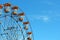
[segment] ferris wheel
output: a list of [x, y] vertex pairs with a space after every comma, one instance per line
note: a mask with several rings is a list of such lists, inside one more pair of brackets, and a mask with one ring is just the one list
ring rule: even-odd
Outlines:
[[9, 3], [4, 3], [6, 4], [0, 4], [0, 40], [33, 40], [33, 35], [31, 27], [29, 22], [25, 14], [18, 6], [14, 6]]

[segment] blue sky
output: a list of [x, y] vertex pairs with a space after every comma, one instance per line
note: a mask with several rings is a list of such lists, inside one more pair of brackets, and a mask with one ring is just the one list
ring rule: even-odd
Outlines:
[[26, 14], [31, 24], [32, 30], [33, 28], [34, 40], [60, 40], [60, 0], [0, 0], [0, 3], [11, 2], [12, 4], [20, 6], [20, 7]]

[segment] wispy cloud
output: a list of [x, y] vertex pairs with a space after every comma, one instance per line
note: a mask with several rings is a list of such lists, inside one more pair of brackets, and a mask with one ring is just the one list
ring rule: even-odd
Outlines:
[[29, 17], [28, 15], [29, 19], [33, 21], [36, 20], [47, 22], [49, 21], [49, 17], [48, 16], [44, 16], [36, 15], [29, 15]]
[[41, 1], [42, 4], [49, 5], [56, 5], [56, 3], [49, 1]]

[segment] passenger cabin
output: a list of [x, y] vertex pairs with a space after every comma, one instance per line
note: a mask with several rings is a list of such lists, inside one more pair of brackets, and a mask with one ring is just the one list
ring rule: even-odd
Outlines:
[[31, 32], [26, 33], [29, 35], [33, 33]]
[[29, 22], [23, 22], [23, 24], [29, 24]]
[[28, 40], [32, 40], [29, 36], [27, 39]]
[[5, 13], [7, 13], [11, 10], [10, 9], [11, 4], [9, 3], [5, 3], [4, 5], [4, 9]]
[[4, 6], [0, 4], [0, 9], [4, 8], [2, 7]]
[[20, 13], [19, 12], [18, 16], [24, 16], [24, 12]]

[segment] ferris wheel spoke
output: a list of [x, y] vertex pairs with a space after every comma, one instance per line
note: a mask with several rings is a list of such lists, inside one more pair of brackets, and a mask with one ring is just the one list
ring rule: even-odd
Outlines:
[[18, 25], [23, 36], [23, 40], [25, 40], [25, 38], [21, 27], [18, 23], [18, 21], [13, 18], [15, 17], [10, 17], [15, 20]]

